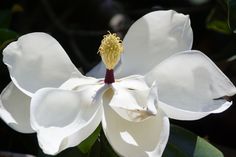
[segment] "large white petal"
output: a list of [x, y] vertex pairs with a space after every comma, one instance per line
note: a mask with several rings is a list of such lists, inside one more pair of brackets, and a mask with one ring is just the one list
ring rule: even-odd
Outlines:
[[155, 11], [147, 14], [138, 20], [131, 26], [126, 35], [123, 42], [124, 44], [124, 51], [121, 62], [121, 69], [119, 77], [122, 77], [134, 74], [138, 74], [143, 75], [150, 71], [155, 66], [162, 61], [171, 55], [177, 52], [181, 51], [190, 50], [192, 46], [193, 37], [190, 22], [189, 16], [178, 13], [172, 10], [167, 11]]
[[69, 79], [73, 72], [80, 76], [80, 73], [75, 67], [67, 55], [64, 50], [60, 45], [54, 38], [47, 34], [43, 33], [31, 33], [22, 36], [16, 41], [9, 44], [3, 51], [3, 59], [4, 63], [8, 66], [12, 80], [16, 86], [26, 94], [31, 96], [34, 92], [43, 87], [57, 87], [59, 86], [68, 79]]
[[102, 106], [100, 105], [101, 99], [101, 95], [97, 97], [98, 90], [101, 89], [101, 85], [88, 85], [74, 91], [61, 89], [47, 88], [41, 89], [35, 93], [32, 99], [31, 104], [31, 121], [32, 127], [36, 130], [39, 144], [43, 151], [47, 154], [54, 155], [69, 147], [72, 147], [77, 145], [85, 139], [96, 129], [99, 124], [101, 120], [102, 114]]
[[2, 92], [1, 94], [0, 105], [0, 117], [12, 128], [17, 131], [24, 133], [32, 133], [35, 131], [31, 128], [30, 121], [30, 102], [31, 98], [27, 96], [23, 93], [11, 82]]
[[116, 152], [120, 155], [126, 157], [161, 157], [167, 143], [169, 134], [169, 121], [168, 119], [161, 110], [158, 111], [156, 116], [147, 119], [141, 122], [136, 122], [136, 123], [128, 121], [119, 116], [109, 105], [109, 100], [110, 102], [112, 96], [112, 92], [108, 91], [104, 94], [103, 100], [104, 112], [104, 116], [102, 122], [103, 129], [108, 140], [111, 145]]
[[122, 117], [129, 121], [138, 122], [146, 119], [156, 115], [157, 113], [156, 107], [158, 102], [157, 90], [155, 85], [153, 85], [150, 89], [147, 85], [142, 76], [132, 76], [118, 80], [114, 83], [111, 85], [113, 90], [113, 95], [111, 99], [109, 104], [112, 108], [115, 111]]
[[[120, 65], [119, 70], [115, 69], [116, 77], [117, 78], [125, 77], [130, 75], [137, 74], [144, 75], [149, 71], [155, 66], [163, 60], [173, 54], [180, 51], [190, 50], [192, 46], [193, 37], [189, 19], [188, 15], [184, 15], [171, 10], [168, 11], [155, 11], [145, 15], [138, 20], [131, 26], [126, 35], [123, 42], [124, 46], [124, 51]], [[88, 72], [87, 76], [91, 76], [99, 78], [104, 77], [105, 73], [105, 67], [101, 61], [96, 67], [89, 72]]]
[[225, 100], [221, 97], [228, 96], [233, 96], [236, 92], [236, 88], [231, 82], [222, 72], [207, 56], [202, 53], [198, 51], [186, 51], [174, 55], [170, 57], [161, 63], [152, 71], [146, 75], [146, 81], [150, 84], [154, 81], [156, 81], [158, 85], [158, 95], [161, 102], [159, 105], [166, 113], [169, 117], [177, 119], [188, 120], [198, 119], [203, 117], [211, 113], [215, 113], [222, 112], [228, 108], [232, 103]]

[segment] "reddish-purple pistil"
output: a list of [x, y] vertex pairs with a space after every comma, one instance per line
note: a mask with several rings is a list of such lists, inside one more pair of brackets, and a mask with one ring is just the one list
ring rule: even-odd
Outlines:
[[106, 71], [105, 80], [103, 81], [107, 84], [110, 84], [115, 82], [114, 76], [114, 72], [113, 69], [109, 70], [108, 68]]

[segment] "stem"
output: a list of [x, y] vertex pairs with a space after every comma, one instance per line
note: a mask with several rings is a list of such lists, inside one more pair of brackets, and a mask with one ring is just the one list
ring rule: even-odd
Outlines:
[[107, 84], [110, 84], [115, 82], [114, 76], [114, 72], [113, 69], [109, 70], [110, 69], [106, 69], [106, 74], [104, 82]]

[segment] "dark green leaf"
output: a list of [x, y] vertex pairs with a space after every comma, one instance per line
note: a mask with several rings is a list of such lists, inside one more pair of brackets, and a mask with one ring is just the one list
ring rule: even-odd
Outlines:
[[101, 155], [101, 142], [99, 138], [96, 140], [96, 141], [87, 155], [87, 157], [104, 157], [102, 156]]
[[11, 14], [10, 10], [4, 10], [0, 11], [0, 28], [8, 28], [10, 24], [11, 18]]
[[207, 157], [211, 156], [218, 157], [223, 157], [223, 154], [215, 147], [202, 138], [198, 137], [197, 140], [197, 142], [194, 153], [194, 157]]
[[95, 131], [86, 139], [81, 143], [78, 145], [78, 147], [83, 153], [87, 153], [89, 152], [91, 148], [94, 144], [99, 136], [101, 129], [101, 125], [99, 125]]
[[229, 27], [228, 24], [227, 16], [227, 12], [224, 12], [223, 8], [218, 6], [215, 7], [215, 8], [211, 10], [211, 12], [208, 17], [207, 20], [207, 28], [221, 33], [228, 34], [232, 33], [232, 32]]
[[162, 156], [163, 157], [188, 157], [185, 152], [184, 152], [181, 150], [176, 146], [172, 144], [168, 143]]
[[101, 131], [101, 139], [100, 137], [101, 143], [101, 157], [119, 157], [114, 151], [109, 143], [106, 138], [103, 131], [102, 133]]
[[230, 34], [231, 32], [231, 30], [229, 28], [227, 23], [225, 22], [227, 21], [214, 20], [210, 22], [209, 22], [207, 26], [208, 29], [212, 29], [213, 30], [221, 33]]
[[167, 146], [163, 155], [163, 157], [207, 157], [211, 156], [218, 157], [223, 157], [223, 155], [219, 150], [202, 138], [201, 138], [189, 131], [183, 128], [173, 125], [171, 125], [170, 131], [170, 135], [169, 140]]
[[236, 33], [236, 0], [218, 0], [216, 5], [211, 11], [207, 19], [207, 28], [211, 29], [215, 31], [227, 34], [229, 34], [233, 32]]

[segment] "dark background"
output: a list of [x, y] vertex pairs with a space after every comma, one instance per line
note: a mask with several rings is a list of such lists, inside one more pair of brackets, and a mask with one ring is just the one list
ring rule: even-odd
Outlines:
[[[15, 32], [19, 35], [37, 31], [49, 33], [56, 38], [66, 51], [75, 65], [84, 73], [88, 71], [99, 62], [100, 58], [97, 52], [102, 36], [109, 30], [113, 32], [117, 32], [122, 38], [131, 24], [139, 18], [150, 11], [159, 10], [173, 9], [179, 12], [190, 15], [194, 36], [194, 40], [193, 49], [200, 50], [209, 56], [222, 70], [231, 80], [236, 85], [236, 61], [226, 61], [231, 57], [236, 54], [236, 42], [235, 38], [236, 34], [232, 33], [229, 28], [214, 22], [214, 20], [224, 20], [227, 16], [227, 12], [224, 4], [221, 3], [225, 0], [220, 1], [206, 0], [200, 3], [193, 0], [112, 0], [33, 0], [0, 0], [0, 11], [9, 11], [11, 15], [10, 23], [7, 28], [8, 29]], [[234, 150], [236, 150], [236, 108], [234, 103], [228, 110], [223, 113], [215, 115], [211, 115], [200, 120], [188, 122], [180, 121], [173, 121], [171, 122], [182, 126], [208, 139], [212, 143], [216, 145], [228, 156], [232, 155]], [[4, 122], [0, 120], [0, 151], [10, 151], [24, 153], [37, 154], [38, 148], [36, 138], [34, 134], [26, 135], [16, 132], [9, 128]], [[10, 81], [9, 75], [6, 66], [0, 61], [0, 89], [2, 90]], [[117, 20], [115, 24], [111, 25], [111, 21], [118, 14], [122, 15], [121, 19]], [[2, 42], [1, 50], [7, 42]], [[231, 98], [236, 102], [236, 97]]]

